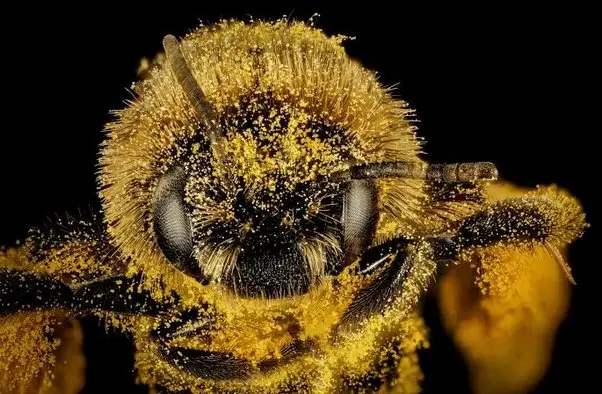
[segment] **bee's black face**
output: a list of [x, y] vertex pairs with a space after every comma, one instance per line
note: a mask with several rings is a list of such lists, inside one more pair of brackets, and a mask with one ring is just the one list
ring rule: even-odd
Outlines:
[[186, 274], [222, 283], [241, 296], [275, 298], [304, 294], [325, 274], [337, 274], [345, 264], [352, 262], [372, 240], [376, 219], [376, 191], [370, 183], [361, 181], [343, 185], [302, 183], [290, 190], [266, 193], [257, 192], [250, 196], [242, 187], [228, 203], [230, 216], [210, 221], [198, 219], [206, 217], [184, 201], [186, 172], [179, 167], [164, 174], [156, 190], [154, 206], [154, 222], [157, 241], [167, 259]]
[[[234, 218], [230, 223], [228, 238], [236, 240], [239, 249], [237, 262], [225, 279], [225, 283], [243, 296], [277, 298], [306, 293], [313, 284], [318, 282], [321, 276], [340, 260], [342, 235], [341, 221], [343, 201], [342, 192], [338, 185], [327, 185], [322, 188], [317, 188], [311, 183], [301, 183], [291, 190], [281, 187], [282, 182], [275, 178], [275, 183], [279, 192], [258, 192], [251, 197], [240, 191], [235, 201]], [[222, 237], [228, 232], [222, 226]]]

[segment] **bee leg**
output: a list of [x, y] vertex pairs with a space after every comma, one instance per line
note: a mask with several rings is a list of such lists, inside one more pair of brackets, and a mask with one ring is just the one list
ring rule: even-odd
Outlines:
[[50, 309], [60, 307], [68, 307], [72, 305], [73, 301], [73, 293], [71, 288], [57, 280], [40, 276], [27, 271], [11, 269], [0, 269], [0, 316], [28, 310]]
[[151, 332], [151, 338], [156, 344], [161, 357], [169, 363], [199, 378], [221, 380], [246, 378], [251, 375], [252, 367], [249, 362], [235, 358], [231, 353], [207, 351], [169, 345], [171, 340], [183, 337], [205, 337], [209, 340], [209, 335], [213, 330], [215, 319], [208, 313], [208, 304], [198, 307], [179, 312], [175, 319], [163, 323]]
[[573, 241], [581, 234], [585, 226], [584, 216], [579, 208], [575, 206], [576, 203], [557, 191], [553, 190], [528, 194], [522, 197], [503, 200], [487, 206], [483, 209], [464, 219], [455, 233], [450, 235], [433, 238], [431, 242], [434, 252], [434, 258], [438, 261], [450, 261], [457, 260], [461, 253], [472, 248], [486, 247], [494, 245], [501, 245], [523, 247], [533, 247], [539, 245], [546, 247], [554, 256], [558, 258], [568, 277], [571, 281], [570, 269], [562, 259], [558, 249]]
[[578, 237], [586, 226], [584, 216], [577, 202], [554, 188], [546, 188], [520, 197], [503, 200], [486, 206], [481, 210], [466, 218], [459, 224], [455, 232], [447, 235], [414, 240], [402, 237], [394, 239], [369, 249], [361, 255], [357, 273], [364, 275], [374, 275], [374, 279], [358, 293], [343, 316], [340, 327], [348, 327], [376, 313], [381, 313], [398, 297], [406, 286], [401, 286], [412, 269], [423, 267], [426, 275], [411, 286], [410, 292], [419, 290], [432, 268], [432, 273], [445, 266], [444, 262], [457, 260], [462, 252], [477, 247], [485, 247], [498, 244], [522, 247], [544, 246], [558, 259], [570, 280], [572, 280], [569, 269], [557, 249], [571, 242]]
[[8, 269], [1, 269], [0, 274], [0, 315], [4, 315], [24, 311], [60, 308], [69, 309], [78, 314], [85, 314], [96, 311], [107, 311], [119, 313], [153, 315], [173, 307], [177, 301], [175, 297], [171, 300], [164, 302], [154, 300], [148, 291], [138, 291], [139, 277], [133, 277], [117, 276], [91, 281], [76, 287], [72, 287], [53, 278], [22, 270]]
[[158, 349], [163, 359], [174, 366], [178, 367], [198, 378], [205, 379], [219, 380], [242, 379], [250, 377], [253, 368], [249, 362], [235, 358], [231, 353], [207, 351], [176, 346], [172, 347], [159, 342]]
[[176, 307], [179, 300], [177, 295], [172, 293], [170, 297], [160, 300], [155, 299], [148, 290], [140, 288], [141, 279], [141, 275], [130, 277], [123, 275], [88, 282], [73, 289], [74, 297], [74, 309], [82, 312], [93, 311], [105, 311], [126, 314], [135, 314], [153, 316], [170, 310]]
[[423, 255], [422, 249], [427, 245], [401, 237], [394, 239], [367, 250], [361, 257], [358, 266], [358, 275], [375, 275], [374, 279], [363, 289], [358, 293], [344, 314], [341, 323], [341, 327], [347, 327], [377, 313], [382, 313], [401, 291], [403, 282], [408, 276], [411, 269]]

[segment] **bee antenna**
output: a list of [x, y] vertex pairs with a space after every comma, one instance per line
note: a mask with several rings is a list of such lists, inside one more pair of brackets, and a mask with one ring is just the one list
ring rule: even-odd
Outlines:
[[462, 163], [444, 164], [430, 164], [419, 162], [383, 162], [379, 163], [372, 163], [353, 166], [346, 170], [337, 172], [331, 175], [329, 179], [336, 182], [343, 182], [358, 179], [404, 178], [409, 179], [423, 179], [431, 181], [452, 182], [470, 182], [494, 180], [498, 179], [498, 172], [496, 167], [493, 163], [487, 162]]
[[182, 88], [186, 96], [193, 106], [196, 116], [206, 125], [208, 134], [207, 137], [211, 143], [216, 142], [223, 134], [221, 130], [218, 126], [216, 116], [212, 107], [201, 88], [194, 77], [181, 51], [179, 42], [174, 35], [166, 35], [163, 40], [163, 45], [166, 55], [168, 63], [178, 82]]

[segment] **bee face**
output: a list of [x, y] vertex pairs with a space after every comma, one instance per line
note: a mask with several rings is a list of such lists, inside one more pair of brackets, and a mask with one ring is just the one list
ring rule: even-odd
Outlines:
[[[222, 114], [221, 127], [230, 131], [219, 142], [219, 155], [211, 151], [208, 144], [193, 143], [178, 165], [179, 188], [174, 198], [184, 202], [176, 205], [182, 212], [166, 212], [164, 216], [182, 218], [181, 228], [187, 227], [190, 240], [180, 246], [179, 255], [193, 255], [205, 278], [224, 284], [244, 296], [279, 297], [304, 293], [326, 273], [339, 272], [343, 262], [345, 223], [348, 230], [357, 231], [355, 209], [344, 211], [356, 199], [370, 206], [372, 199], [364, 193], [356, 196], [358, 188], [327, 181], [327, 175], [356, 160], [352, 153], [358, 144], [340, 128], [327, 123], [320, 112], [301, 104], [283, 105], [275, 101], [273, 96], [255, 96], [250, 100], [242, 99], [243, 104]], [[164, 228], [159, 221], [159, 239], [178, 238], [183, 231], [177, 227]], [[376, 213], [374, 209], [364, 214], [374, 224]], [[161, 247], [168, 258], [173, 259], [170, 245]], [[356, 239], [363, 234], [348, 234], [348, 239]], [[367, 231], [366, 237], [372, 237], [372, 231]], [[180, 241], [174, 240], [171, 244], [178, 245]]]
[[[341, 241], [342, 189], [337, 185], [325, 183], [316, 187], [320, 172], [331, 171], [336, 162], [343, 162], [342, 156], [331, 142], [314, 134], [315, 126], [311, 129], [299, 125], [292, 129], [273, 124], [273, 120], [268, 124], [256, 123], [244, 132], [234, 130], [221, 141], [221, 154], [208, 163], [203, 159], [208, 152], [192, 153], [189, 159], [187, 180], [183, 190], [186, 209], [189, 213], [194, 254], [205, 276], [211, 280], [222, 283], [242, 295], [275, 297], [304, 293], [323, 276], [328, 265], [332, 265], [340, 259]], [[233, 117], [252, 117], [252, 113], [230, 114], [226, 121], [231, 122]], [[306, 152], [312, 148], [329, 154], [309, 156]], [[265, 130], [269, 130], [272, 138], [265, 138]]]

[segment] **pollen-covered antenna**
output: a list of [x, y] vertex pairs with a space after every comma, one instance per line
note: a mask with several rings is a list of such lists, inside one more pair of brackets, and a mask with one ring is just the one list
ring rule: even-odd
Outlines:
[[167, 35], [163, 40], [163, 46], [167, 57], [167, 61], [173, 72], [178, 82], [181, 86], [186, 96], [192, 104], [197, 116], [207, 127], [207, 138], [212, 144], [218, 140], [223, 134], [217, 123], [216, 117], [212, 107], [190, 70], [186, 61], [181, 51], [179, 43], [175, 36], [171, 35]]
[[346, 170], [336, 173], [328, 178], [332, 181], [347, 181], [357, 179], [405, 178], [408, 179], [423, 179], [432, 181], [451, 182], [470, 182], [496, 180], [498, 176], [498, 172], [496, 167], [493, 163], [487, 162], [464, 163], [442, 164], [433, 164], [406, 162], [382, 162], [353, 166]]

